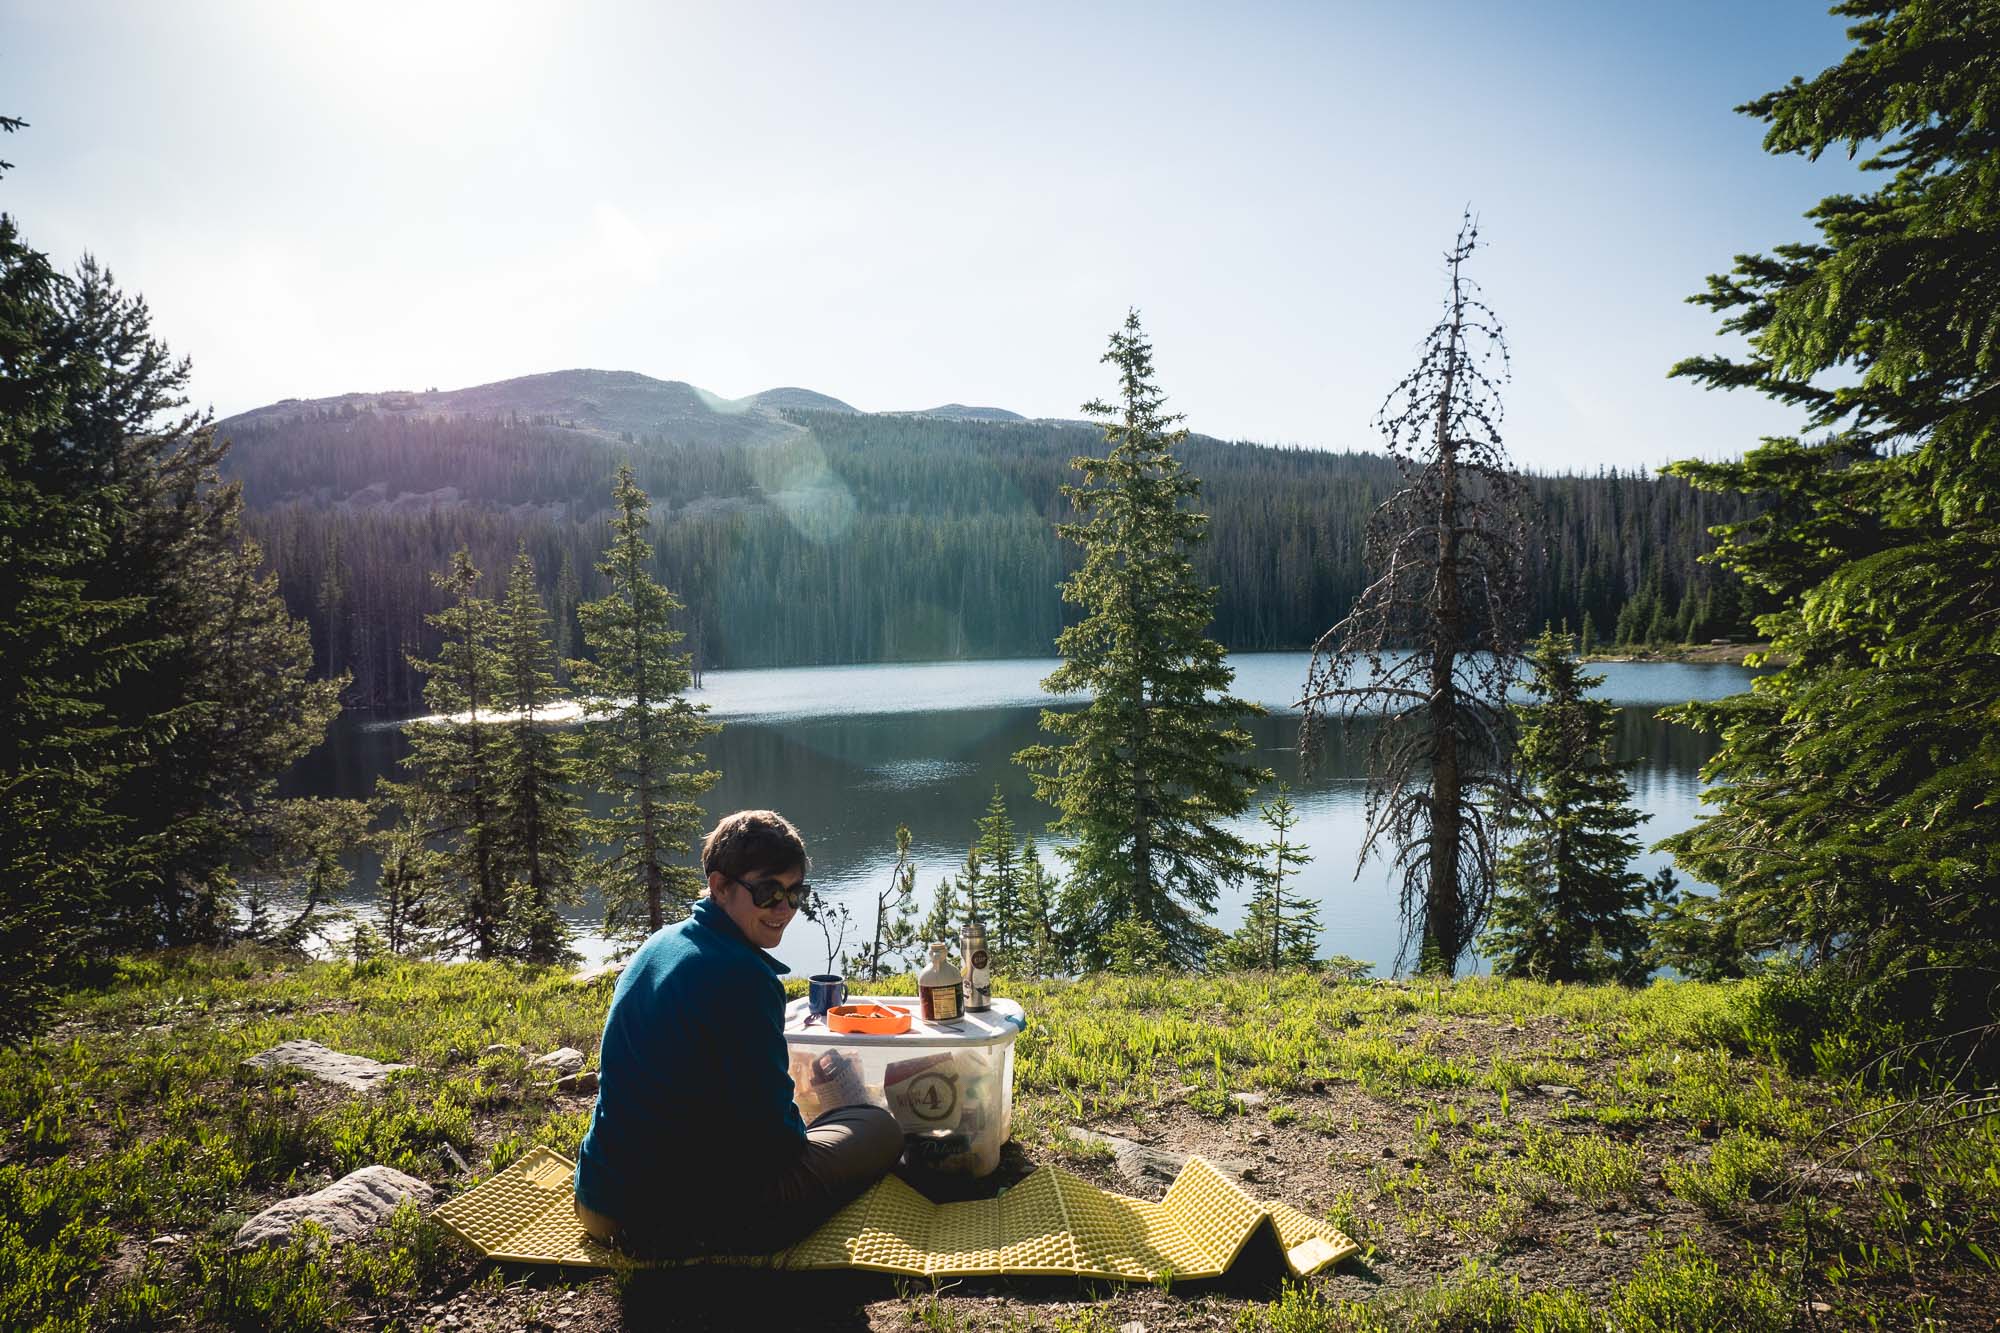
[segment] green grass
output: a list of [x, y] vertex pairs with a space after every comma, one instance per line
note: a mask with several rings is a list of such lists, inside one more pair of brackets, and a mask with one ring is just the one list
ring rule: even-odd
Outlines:
[[[1180, 1125], [1222, 1154], [1254, 1132], [1335, 1223], [1363, 1244], [1369, 1282], [1350, 1264], [1269, 1300], [1119, 1287], [1102, 1308], [1037, 1308], [1075, 1293], [1023, 1294], [998, 1310], [954, 1289], [909, 1288], [898, 1318], [912, 1327], [1107, 1330], [1126, 1324], [1280, 1330], [1781, 1328], [1799, 1289], [1817, 1293], [1845, 1324], [1915, 1328], [1965, 1315], [1965, 1291], [2000, 1290], [2000, 1129], [1989, 1119], [1931, 1139], [1863, 1140], [1889, 1095], [1825, 1073], [1789, 1073], [1756, 1020], [1755, 985], [1658, 984], [1641, 991], [1495, 980], [1389, 983], [1286, 974], [1001, 981], [1031, 1017], [1016, 1047], [1014, 1135], [1031, 1157], [1105, 1174], [1109, 1150], [1069, 1136], [1070, 1124]], [[499, 1043], [533, 1054], [563, 1044], [594, 1052], [611, 984], [573, 985], [562, 972], [501, 965], [331, 964], [236, 950], [132, 959], [100, 988], [70, 997], [56, 1030], [0, 1065], [0, 1326], [10, 1330], [416, 1327], [429, 1303], [479, 1280], [482, 1269], [436, 1225], [407, 1207], [371, 1241], [335, 1247], [301, 1235], [289, 1246], [239, 1254], [227, 1242], [247, 1213], [376, 1161], [461, 1189], [543, 1144], [573, 1154], [589, 1112]], [[241, 1065], [243, 1056], [295, 1037], [414, 1066], [366, 1099]], [[1863, 1183], [1821, 1196], [1795, 1189], [1799, 1166], [1849, 1150]], [[1570, 1246], [1616, 1257], [1614, 1273], [1573, 1289], [1561, 1260]], [[1275, 1095], [1254, 1118], [1231, 1093]]]

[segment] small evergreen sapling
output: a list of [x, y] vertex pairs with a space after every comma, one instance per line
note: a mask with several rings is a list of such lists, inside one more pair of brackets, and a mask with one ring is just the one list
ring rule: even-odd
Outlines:
[[874, 929], [869, 948], [848, 954], [845, 965], [850, 976], [873, 981], [909, 967], [909, 954], [919, 945], [915, 897], [916, 868], [911, 849], [912, 837], [907, 825], [898, 825], [895, 834], [897, 857], [886, 887], [876, 894]]
[[[269, 838], [263, 855], [254, 867], [246, 898], [248, 917], [243, 934], [289, 951], [302, 951], [314, 936], [325, 938], [328, 926], [351, 919], [353, 913], [333, 906], [352, 878], [340, 858], [364, 841], [374, 812], [369, 802], [332, 798], [292, 798], [273, 802], [264, 819]], [[288, 922], [275, 926], [269, 919], [267, 894], [275, 886], [298, 903]]]
[[1003, 965], [1012, 966], [1026, 937], [1023, 920], [1022, 892], [1023, 868], [1013, 826], [1000, 785], [995, 784], [986, 814], [978, 821], [975, 848], [978, 853], [984, 897], [980, 914], [987, 927], [991, 955]]
[[1269, 969], [1313, 965], [1320, 931], [1317, 907], [1310, 900], [1286, 891], [1286, 881], [1312, 860], [1306, 848], [1290, 837], [1299, 818], [1286, 784], [1281, 783], [1274, 798], [1260, 807], [1261, 818], [1274, 836], [1258, 850], [1269, 860], [1259, 864], [1255, 872], [1256, 887], [1246, 917], [1227, 950], [1228, 960], [1235, 967]]
[[1521, 784], [1515, 803], [1497, 814], [1498, 825], [1516, 838], [1499, 859], [1500, 888], [1482, 947], [1499, 974], [1568, 982], [1643, 981], [1650, 969], [1645, 918], [1646, 881], [1631, 868], [1641, 843], [1632, 831], [1648, 817], [1632, 807], [1627, 768], [1610, 757], [1617, 710], [1609, 701], [1587, 696], [1604, 678], [1586, 673], [1575, 657], [1573, 635], [1550, 629], [1533, 642], [1528, 661], [1532, 674], [1526, 688], [1540, 702], [1513, 707], [1521, 733], [1515, 761]]
[[1021, 927], [1024, 954], [1016, 970], [1023, 975], [1046, 976], [1066, 972], [1071, 963], [1067, 942], [1058, 922], [1060, 886], [1055, 877], [1043, 863], [1034, 838], [1031, 834], [1023, 844], [1021, 855], [1023, 869]]

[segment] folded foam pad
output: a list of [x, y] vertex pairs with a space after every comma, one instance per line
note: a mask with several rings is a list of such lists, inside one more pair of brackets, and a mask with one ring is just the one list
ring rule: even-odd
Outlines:
[[[1044, 1166], [993, 1199], [934, 1204], [897, 1177], [885, 1177], [798, 1244], [775, 1254], [713, 1261], [797, 1270], [847, 1268], [932, 1277], [989, 1274], [1076, 1275], [1135, 1281], [1220, 1276], [1261, 1228], [1269, 1227], [1294, 1274], [1304, 1277], [1357, 1252], [1359, 1246], [1337, 1229], [1287, 1205], [1258, 1202], [1203, 1158], [1191, 1158], [1161, 1202], [1113, 1194], [1058, 1168]], [[493, 1177], [437, 1209], [435, 1216], [487, 1258], [515, 1262], [586, 1267], [626, 1267], [632, 1262], [589, 1239], [572, 1212], [572, 1163], [543, 1146]]]

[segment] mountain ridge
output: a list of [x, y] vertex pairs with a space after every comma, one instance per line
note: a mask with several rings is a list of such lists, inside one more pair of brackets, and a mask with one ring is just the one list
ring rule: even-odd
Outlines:
[[407, 418], [526, 417], [556, 429], [609, 438], [657, 434], [690, 442], [750, 443], [789, 436], [797, 429], [784, 414], [801, 410], [888, 417], [928, 417], [957, 422], [1015, 424], [1043, 421], [1064, 425], [1090, 425], [1072, 419], [1032, 418], [1005, 408], [952, 402], [928, 408], [866, 412], [835, 396], [800, 386], [779, 386], [731, 400], [686, 381], [661, 379], [637, 371], [574, 368], [507, 378], [456, 389], [354, 391], [314, 398], [286, 398], [236, 413], [217, 422], [218, 432], [265, 426], [306, 415], [374, 413]]

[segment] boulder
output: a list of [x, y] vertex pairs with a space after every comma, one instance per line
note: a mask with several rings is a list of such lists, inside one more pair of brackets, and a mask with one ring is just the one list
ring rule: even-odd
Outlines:
[[580, 969], [572, 973], [570, 980], [575, 985], [588, 985], [607, 978], [614, 980], [621, 975], [624, 968], [624, 963], [608, 963], [602, 965]]
[[[1130, 1139], [1077, 1126], [1069, 1126], [1068, 1133], [1081, 1141], [1104, 1144], [1111, 1149], [1118, 1175], [1129, 1184], [1140, 1189], [1164, 1189], [1171, 1184], [1189, 1160], [1189, 1155], [1147, 1145]], [[1254, 1174], [1257, 1164], [1236, 1159], [1221, 1160], [1209, 1158], [1210, 1163], [1226, 1174], [1242, 1179]]]
[[1230, 1097], [1241, 1109], [1246, 1111], [1263, 1107], [1268, 1103], [1268, 1097], [1265, 1093], [1250, 1091], [1231, 1092]]
[[376, 1091], [390, 1073], [411, 1067], [404, 1064], [386, 1064], [367, 1058], [338, 1052], [312, 1041], [295, 1040], [283, 1043], [246, 1058], [243, 1064], [262, 1069], [293, 1067], [319, 1079], [364, 1092]]
[[599, 1085], [599, 1075], [597, 1071], [583, 1071], [558, 1078], [556, 1085], [557, 1090], [566, 1094], [587, 1095], [595, 1093]]
[[245, 1221], [235, 1235], [234, 1244], [239, 1247], [286, 1243], [298, 1223], [308, 1219], [323, 1227], [334, 1242], [362, 1238], [384, 1224], [405, 1199], [413, 1199], [421, 1206], [429, 1203], [434, 1192], [429, 1184], [387, 1166], [373, 1165], [353, 1172], [321, 1190], [272, 1205]]
[[581, 1071], [586, 1059], [580, 1050], [564, 1046], [528, 1061], [530, 1068], [553, 1071], [559, 1075], [570, 1075]]

